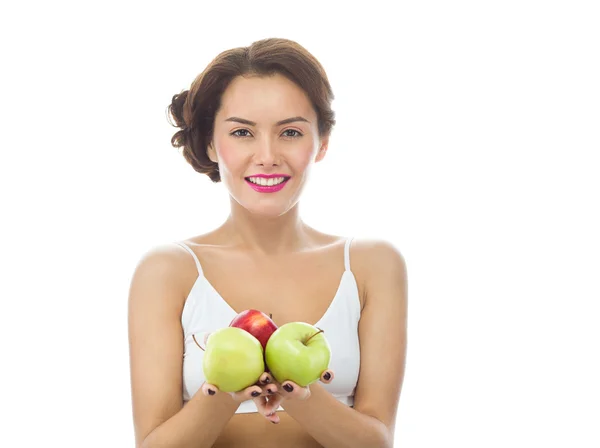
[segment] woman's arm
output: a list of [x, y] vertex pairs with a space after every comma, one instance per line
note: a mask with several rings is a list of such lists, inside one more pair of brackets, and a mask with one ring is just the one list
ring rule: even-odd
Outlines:
[[234, 414], [239, 405], [224, 393], [218, 398], [207, 397], [199, 390], [181, 410], [151, 431], [139, 446], [143, 448], [163, 447], [191, 448], [212, 447], [222, 431], [224, 427]]
[[405, 262], [400, 252], [387, 242], [377, 242], [369, 249], [367, 274], [365, 278], [366, 299], [359, 325], [361, 356], [359, 381], [355, 393], [354, 408], [350, 408], [337, 400], [318, 383], [310, 384], [311, 396], [305, 400], [284, 400], [281, 404], [288, 414], [301, 424], [325, 448], [342, 447], [346, 448], [381, 447], [392, 447], [397, 409], [404, 375], [407, 340], [407, 278]]
[[183, 408], [182, 391], [183, 334], [180, 319], [183, 302], [181, 287], [182, 283], [178, 249], [169, 247], [154, 250], [144, 256], [136, 268], [130, 285], [128, 316], [132, 397], [136, 447], [211, 447], [239, 406], [229, 394], [219, 394], [213, 397], [205, 396], [200, 389]]

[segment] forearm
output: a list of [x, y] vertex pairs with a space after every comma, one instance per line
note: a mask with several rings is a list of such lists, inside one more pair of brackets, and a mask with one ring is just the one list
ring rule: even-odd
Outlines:
[[224, 393], [211, 397], [206, 396], [199, 390], [182, 409], [166, 421], [153, 430], [143, 441], [141, 448], [169, 447], [174, 448], [195, 448], [212, 447], [225, 426], [234, 414], [240, 404], [232, 399], [229, 395]]
[[315, 439], [326, 448], [362, 448], [366, 447], [375, 448], [387, 448], [393, 446], [392, 436], [386, 426], [376, 418], [363, 414], [340, 402], [328, 392], [318, 383], [310, 384], [311, 396], [305, 400], [284, 400], [281, 405], [289, 415], [293, 418]]

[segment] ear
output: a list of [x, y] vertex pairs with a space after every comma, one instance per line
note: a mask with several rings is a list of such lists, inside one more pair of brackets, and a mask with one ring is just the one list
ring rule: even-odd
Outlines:
[[207, 148], [207, 151], [206, 151], [209, 158], [212, 162], [218, 163], [218, 157], [215, 149], [212, 142], [210, 142]]
[[320, 147], [318, 152], [315, 158], [315, 162], [318, 162], [322, 160], [325, 156], [328, 148], [329, 140], [329, 134], [321, 139]]

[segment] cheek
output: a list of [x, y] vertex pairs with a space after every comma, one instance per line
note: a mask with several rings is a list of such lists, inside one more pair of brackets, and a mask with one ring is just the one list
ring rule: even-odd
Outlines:
[[311, 164], [314, 160], [317, 154], [317, 148], [313, 144], [309, 143], [303, 148], [301, 150], [296, 152], [296, 159], [298, 163], [305, 167]]
[[236, 154], [236, 150], [234, 145], [226, 143], [221, 143], [219, 146], [219, 160], [222, 165], [227, 169], [231, 169], [231, 168], [235, 167], [236, 163], [240, 163], [239, 158]]

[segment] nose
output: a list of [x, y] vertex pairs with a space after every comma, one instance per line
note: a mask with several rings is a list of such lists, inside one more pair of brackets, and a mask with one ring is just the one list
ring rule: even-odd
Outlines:
[[269, 137], [265, 137], [258, 142], [254, 154], [254, 161], [257, 165], [261, 165], [266, 166], [272, 165], [276, 166], [280, 164], [280, 155], [277, 146], [276, 142], [273, 142]]

